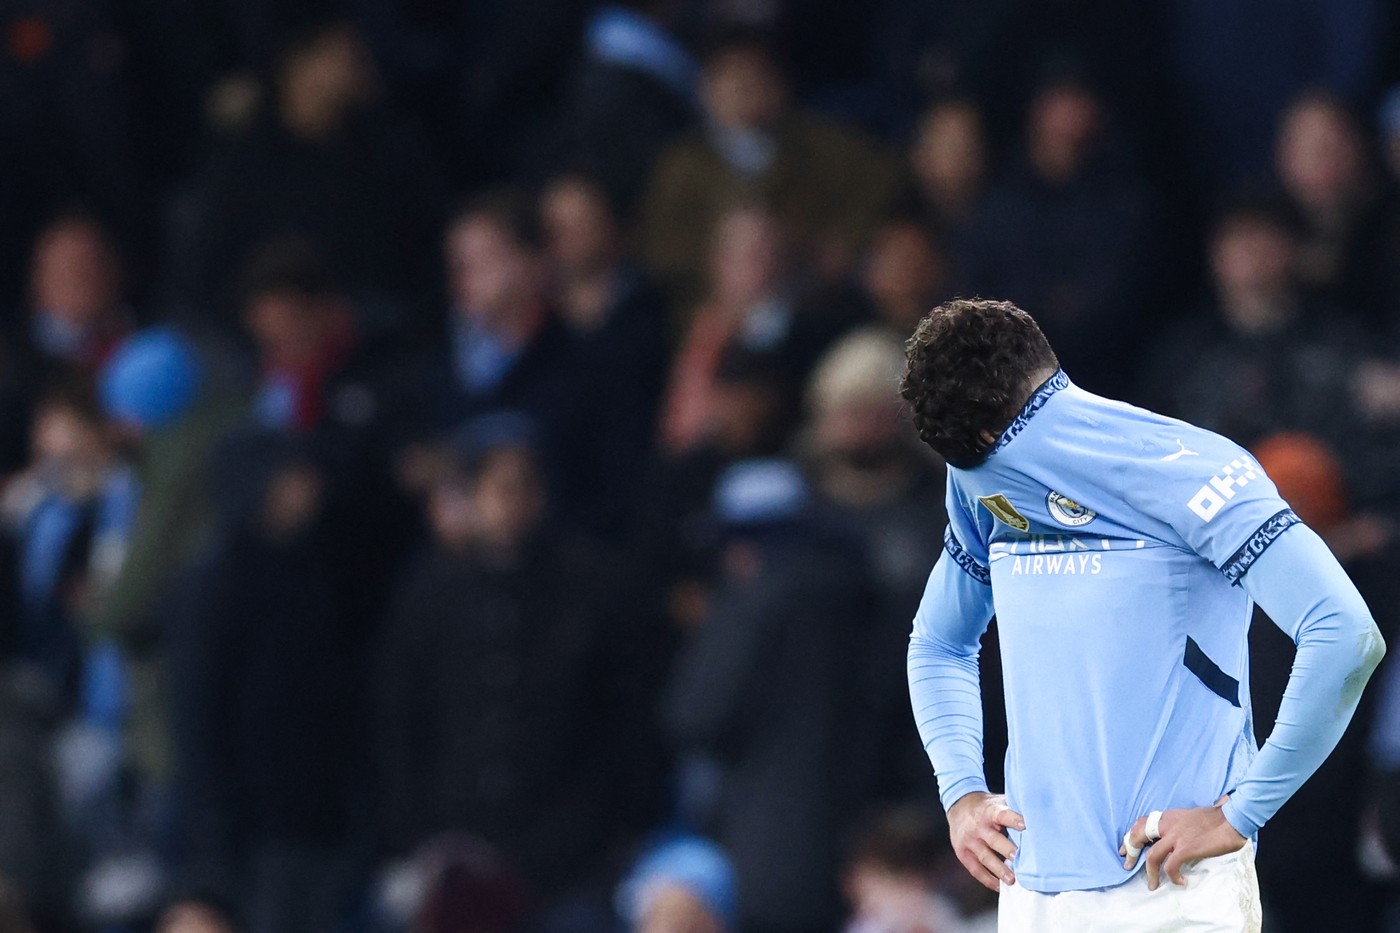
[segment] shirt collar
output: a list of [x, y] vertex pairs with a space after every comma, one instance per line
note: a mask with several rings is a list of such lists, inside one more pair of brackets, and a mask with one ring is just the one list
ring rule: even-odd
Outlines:
[[1031, 395], [1016, 417], [1006, 429], [987, 456], [994, 455], [1009, 444], [1020, 433], [1024, 430], [1034, 416], [1055, 394], [1071, 385], [1070, 379], [1062, 369], [1057, 369], [1054, 374], [1039, 386]]

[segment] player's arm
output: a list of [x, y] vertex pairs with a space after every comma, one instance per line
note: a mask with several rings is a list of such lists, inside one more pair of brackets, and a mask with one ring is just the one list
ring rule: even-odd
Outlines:
[[[931, 573], [915, 621], [908, 654], [908, 671], [912, 706], [921, 738], [937, 775], [955, 852], [972, 875], [994, 891], [1002, 881], [1014, 883], [1014, 877], [1006, 863], [1016, 850], [1005, 834], [1006, 827], [1025, 829], [1022, 819], [1005, 805], [1004, 797], [989, 794], [984, 773], [982, 714], [978, 660], [981, 640], [993, 613], [989, 568], [973, 527], [953, 496], [949, 497], [950, 527], [945, 539], [945, 551]], [[972, 549], [963, 544], [962, 537], [974, 541]]]

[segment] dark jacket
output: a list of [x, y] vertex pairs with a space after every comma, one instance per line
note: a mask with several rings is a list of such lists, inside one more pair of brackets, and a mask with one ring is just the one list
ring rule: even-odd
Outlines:
[[714, 595], [711, 612], [680, 657], [663, 706], [666, 725], [676, 747], [717, 759], [724, 775], [714, 834], [731, 856], [740, 882], [740, 909], [745, 931], [835, 929], [839, 915], [837, 871], [842, 824], [862, 790], [864, 741], [857, 741], [858, 725], [872, 716], [866, 698], [858, 693], [861, 667], [856, 658], [862, 624], [878, 610], [857, 551], [810, 528], [794, 528], [757, 542], [763, 568], [753, 580], [726, 580]]
[[608, 847], [647, 817], [648, 777], [646, 730], [637, 722], [646, 702], [633, 688], [649, 659], [645, 640], [627, 623], [630, 600], [610, 583], [611, 570], [586, 551], [545, 533], [516, 567], [493, 570], [472, 557], [436, 551], [425, 556], [400, 594], [378, 661], [378, 750], [383, 773], [382, 805], [384, 840], [393, 851], [407, 853], [441, 831], [463, 830], [485, 838], [515, 861], [536, 890], [548, 898], [591, 880], [602, 870]]

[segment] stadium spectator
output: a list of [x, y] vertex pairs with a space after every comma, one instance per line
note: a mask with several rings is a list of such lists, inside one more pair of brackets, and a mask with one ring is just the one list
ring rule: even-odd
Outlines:
[[880, 330], [854, 331], [832, 347], [813, 372], [807, 387], [808, 418], [803, 447], [806, 470], [817, 495], [836, 521], [856, 538], [870, 563], [878, 594], [875, 611], [864, 614], [861, 637], [866, 679], [864, 692], [871, 711], [869, 727], [862, 736], [871, 746], [861, 758], [871, 765], [872, 794], [885, 799], [927, 798], [934, 791], [913, 723], [901, 714], [908, 702], [902, 651], [931, 566], [942, 551], [945, 519], [942, 468], [919, 451], [897, 396], [890, 391], [906, 365], [902, 341]]
[[725, 853], [717, 846], [703, 838], [683, 835], [663, 840], [646, 851], [638, 860], [618, 891], [620, 910], [627, 929], [633, 933], [724, 933], [737, 929], [737, 885], [733, 869]]
[[698, 66], [673, 29], [681, 11], [676, 0], [627, 0], [605, 4], [594, 12], [584, 27], [582, 56], [567, 84], [555, 144], [565, 158], [589, 168], [599, 179], [607, 195], [624, 216], [631, 216], [652, 167], [667, 144], [695, 121]]
[[862, 824], [845, 859], [842, 886], [852, 914], [844, 929], [848, 933], [963, 933], [969, 929], [951, 899], [939, 890], [940, 881], [951, 876], [948, 863], [954, 858], [946, 838], [947, 826], [925, 806], [910, 806], [880, 811]]
[[664, 701], [663, 714], [671, 740], [692, 769], [717, 767], [722, 791], [710, 814], [691, 804], [702, 825], [730, 855], [738, 878], [740, 928], [755, 931], [830, 930], [839, 914], [836, 892], [839, 822], [861, 793], [862, 764], [850, 760], [856, 714], [857, 674], [848, 661], [861, 643], [858, 622], [870, 610], [871, 594], [859, 552], [842, 537], [822, 530], [809, 513], [811, 494], [793, 463], [779, 459], [742, 461], [726, 470], [715, 491], [714, 516], [722, 541], [717, 582], [707, 614], [683, 647]]
[[31, 466], [7, 484], [0, 508], [8, 532], [16, 538], [20, 604], [11, 651], [47, 680], [47, 688], [62, 701], [64, 713], [72, 712], [79, 698], [87, 646], [82, 619], [84, 600], [91, 591], [103, 588], [120, 562], [131, 532], [137, 504], [137, 489], [132, 470], [120, 461], [107, 435], [105, 421], [89, 391], [80, 388], [54, 391], [41, 400], [35, 410]]
[[279, 61], [273, 97], [245, 133], [218, 141], [208, 161], [187, 186], [169, 234], [168, 300], [186, 320], [202, 324], [227, 324], [237, 299], [235, 277], [240, 263], [255, 245], [271, 237], [301, 235], [325, 244], [337, 278], [351, 294], [390, 300], [391, 308], [408, 326], [413, 301], [427, 298], [433, 278], [431, 242], [439, 221], [442, 190], [432, 153], [414, 129], [380, 104], [375, 69], [359, 33], [343, 21], [316, 24], [290, 43]]
[[1131, 374], [1126, 351], [1152, 322], [1147, 308], [1152, 232], [1147, 192], [1138, 178], [1113, 150], [1100, 97], [1077, 77], [1061, 73], [1043, 80], [1031, 104], [1026, 127], [1026, 151], [989, 189], [961, 252], [955, 290], [961, 293], [1006, 295], [1031, 308], [1075, 379], [1092, 390], [1116, 390]]
[[574, 501], [565, 505], [573, 522], [613, 541], [622, 538], [635, 516], [631, 499], [652, 452], [658, 400], [665, 373], [667, 308], [663, 296], [646, 272], [626, 254], [621, 227], [602, 185], [583, 174], [557, 175], [544, 189], [541, 205], [544, 243], [553, 272], [560, 320], [574, 338], [573, 358], [578, 376], [570, 392], [586, 397], [579, 414], [588, 424], [580, 433], [590, 439], [588, 448], [574, 451]]
[[1354, 324], [1344, 313], [1307, 298], [1300, 288], [1297, 269], [1298, 239], [1296, 224], [1286, 206], [1266, 200], [1245, 199], [1232, 206], [1220, 217], [1210, 243], [1211, 297], [1203, 312], [1181, 321], [1156, 352], [1147, 395], [1164, 411], [1248, 444], [1278, 430], [1309, 430], [1329, 439], [1345, 440], [1349, 369], [1356, 349]]
[[848, 129], [792, 109], [783, 72], [771, 48], [755, 35], [734, 33], [716, 44], [704, 61], [701, 84], [702, 128], [674, 143], [663, 153], [652, 174], [640, 219], [644, 256], [679, 301], [694, 301], [705, 273], [704, 258], [726, 212], [737, 200], [758, 198], [770, 204], [781, 225], [799, 238], [792, 244], [797, 258], [813, 260], [818, 271], [831, 279], [848, 268], [894, 194], [897, 177], [892, 163], [867, 140]]
[[1391, 226], [1387, 219], [1392, 207], [1381, 196], [1366, 143], [1353, 115], [1336, 99], [1321, 93], [1308, 93], [1293, 101], [1281, 119], [1275, 159], [1277, 176], [1303, 221], [1297, 267], [1300, 283], [1320, 299], [1358, 311], [1377, 324], [1384, 321], [1387, 278], [1392, 273], [1385, 266]]
[[305, 441], [274, 432], [252, 431], [235, 435], [219, 446], [212, 465], [209, 491], [219, 518], [218, 535], [185, 584], [167, 634], [172, 729], [184, 885], [239, 905], [239, 926], [250, 933], [331, 930], [347, 907], [353, 875], [345, 842], [357, 774], [354, 739], [363, 732], [356, 701], [365, 691], [356, 634], [351, 623], [354, 594], [337, 585], [336, 551], [321, 540], [330, 531], [322, 521], [326, 481]]
[[884, 223], [876, 233], [861, 269], [859, 298], [869, 305], [875, 323], [900, 340], [906, 339], [922, 317], [945, 297], [950, 272], [948, 259], [939, 240], [927, 226], [913, 218], [894, 217]]
[[789, 379], [799, 380], [828, 343], [851, 322], [828, 313], [803, 292], [791, 252], [792, 246], [776, 215], [761, 206], [747, 205], [730, 209], [718, 222], [710, 252], [709, 289], [706, 300], [692, 315], [675, 360], [663, 410], [662, 443], [672, 453], [684, 452], [704, 442], [713, 425], [716, 372], [727, 351], [735, 347], [765, 355], [787, 370]]
[[909, 161], [915, 197], [927, 220], [944, 236], [956, 240], [963, 229], [974, 219], [990, 173], [990, 159], [980, 110], [971, 100], [954, 98], [937, 102], [927, 109], [920, 120], [909, 150]]
[[390, 854], [407, 855], [439, 832], [455, 829], [481, 836], [517, 865], [536, 896], [535, 912], [556, 908], [605, 882], [611, 850], [642, 819], [649, 819], [646, 756], [628, 743], [643, 741], [647, 728], [636, 720], [649, 703], [633, 689], [645, 674], [634, 653], [646, 658], [651, 642], [631, 621], [631, 601], [611, 565], [597, 552], [562, 535], [548, 519], [548, 497], [541, 469], [537, 428], [516, 414], [493, 414], [470, 421], [461, 436], [459, 472], [433, 489], [429, 504], [433, 547], [415, 563], [395, 605], [380, 655], [377, 761], [383, 772], [383, 834]]
[[0, 341], [0, 395], [3, 418], [0, 422], [0, 469], [14, 470], [22, 462], [24, 440], [36, 395], [61, 384], [90, 386], [94, 373], [132, 327], [123, 303], [123, 273], [114, 246], [102, 225], [89, 215], [65, 214], [50, 221], [35, 239], [29, 268], [29, 296], [27, 313], [15, 315]]

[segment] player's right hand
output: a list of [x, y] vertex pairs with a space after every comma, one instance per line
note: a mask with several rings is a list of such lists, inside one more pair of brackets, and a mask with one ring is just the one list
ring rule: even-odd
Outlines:
[[998, 891], [1001, 883], [1014, 884], [1016, 880], [1008, 862], [1015, 854], [1016, 848], [1006, 834], [1008, 828], [1025, 830], [1025, 822], [1022, 816], [1009, 808], [1006, 797], [985, 792], [972, 792], [961, 797], [947, 812], [951, 841], [958, 859], [974, 878], [992, 891]]

